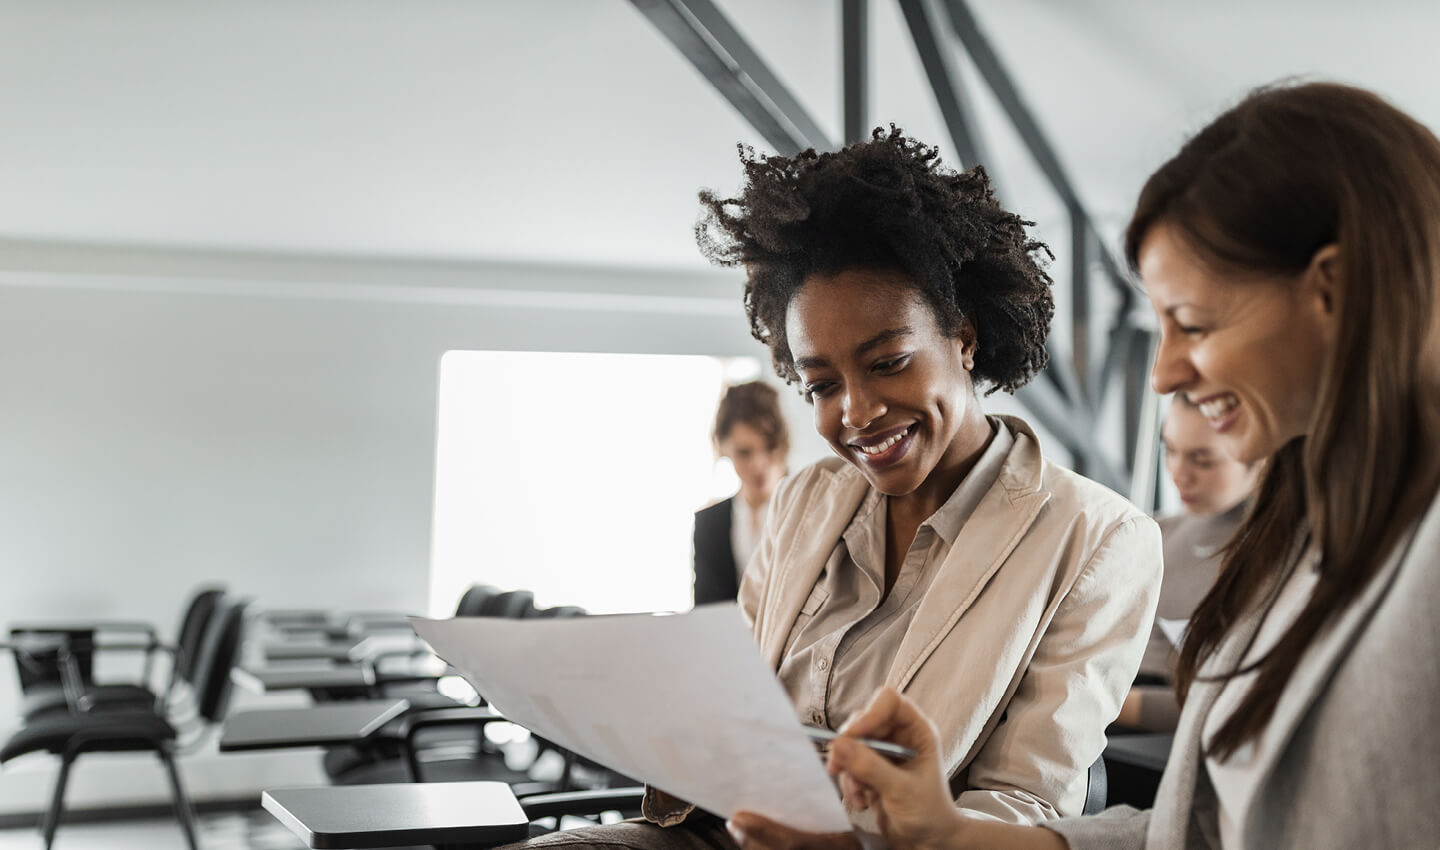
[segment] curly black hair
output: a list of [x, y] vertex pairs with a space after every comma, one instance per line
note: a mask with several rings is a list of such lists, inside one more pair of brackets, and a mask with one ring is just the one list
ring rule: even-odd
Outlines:
[[1041, 265], [1053, 257], [1047, 246], [1028, 237], [1025, 228], [1035, 224], [1003, 209], [996, 201], [987, 176], [980, 165], [958, 173], [941, 165], [938, 150], [908, 137], [893, 125], [873, 131], [872, 139], [829, 154], [807, 150], [792, 157], [757, 155], [751, 147], [738, 146], [747, 182], [738, 197], [723, 198], [708, 190], [699, 193], [704, 209], [694, 231], [701, 251], [713, 263], [747, 269], [744, 303], [753, 335], [770, 349], [777, 374], [791, 385], [799, 381], [785, 331], [786, 311], [808, 278], [859, 269], [902, 272], [929, 302], [945, 335], [957, 338], [966, 317], [973, 322], [978, 338], [973, 378], [1010, 393], [1026, 383], [1049, 362], [1045, 346], [1054, 309], [1050, 278]]

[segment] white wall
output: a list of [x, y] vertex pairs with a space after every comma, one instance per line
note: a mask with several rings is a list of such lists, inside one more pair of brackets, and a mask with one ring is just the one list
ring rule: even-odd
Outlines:
[[[5, 566], [0, 622], [66, 617], [120, 617], [153, 620], [171, 635], [186, 595], [198, 583], [217, 580], [271, 605], [424, 610], [429, 558], [438, 363], [446, 349], [480, 349], [763, 354], [745, 329], [736, 276], [464, 264], [323, 261], [87, 249], [0, 243], [0, 563]], [[159, 772], [128, 757], [99, 757], [78, 766], [72, 807], [166, 798]], [[198, 799], [275, 781], [289, 769], [261, 759], [203, 756], [191, 761], [185, 775]], [[32, 755], [0, 771], [0, 812], [36, 809], [48, 793], [53, 758]], [[0, 670], [0, 725], [14, 717], [15, 676]], [[288, 764], [301, 775], [313, 770], [313, 754]]]

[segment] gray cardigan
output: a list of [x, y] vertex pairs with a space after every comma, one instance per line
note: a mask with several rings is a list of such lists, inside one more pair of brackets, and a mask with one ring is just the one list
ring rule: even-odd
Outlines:
[[[1304, 848], [1308, 850], [1440, 847], [1440, 601], [1440, 495], [1435, 496], [1412, 537], [1403, 538], [1362, 594], [1319, 639], [1298, 665], [1278, 705], [1268, 734], [1275, 736], [1269, 759], [1258, 765], [1263, 777], [1255, 799], [1241, 819], [1247, 848]], [[1095, 817], [1063, 819], [1044, 824], [1067, 838], [1072, 850], [1095, 848], [1219, 850], [1217, 801], [1201, 753], [1201, 728], [1222, 686], [1197, 680], [1185, 705], [1153, 811], [1118, 807]], [[1202, 673], [1233, 669], [1263, 617], [1259, 610], [1240, 620]]]

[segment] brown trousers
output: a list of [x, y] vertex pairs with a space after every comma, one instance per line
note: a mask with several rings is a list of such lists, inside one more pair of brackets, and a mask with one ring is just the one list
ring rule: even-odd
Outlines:
[[641, 820], [631, 820], [614, 824], [593, 826], [557, 832], [531, 839], [526, 842], [508, 845], [499, 850], [583, 850], [587, 848], [627, 848], [631, 850], [738, 850], [738, 846], [728, 833], [721, 818], [705, 813], [696, 812], [679, 825], [663, 827]]

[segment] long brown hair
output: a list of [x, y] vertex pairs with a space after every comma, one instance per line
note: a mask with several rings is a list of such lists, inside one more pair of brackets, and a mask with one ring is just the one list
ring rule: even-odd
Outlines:
[[1372, 579], [1389, 551], [1429, 504], [1440, 479], [1440, 453], [1426, 443], [1440, 432], [1440, 142], [1427, 128], [1370, 92], [1337, 84], [1312, 83], [1259, 89], [1201, 131], [1151, 177], [1143, 189], [1125, 239], [1128, 259], [1136, 267], [1141, 243], [1155, 224], [1166, 222], [1219, 274], [1241, 270], [1298, 276], [1324, 245], [1339, 245], [1338, 335], [1306, 435], [1293, 440], [1269, 460], [1252, 509], [1227, 548], [1219, 580], [1192, 616], [1176, 674], [1182, 699], [1227, 630], [1277, 582], [1302, 528], [1321, 549], [1321, 574], [1314, 594], [1275, 647], [1256, 663], [1218, 677], [1257, 671], [1254, 683], [1207, 747], [1221, 759], [1257, 736], [1270, 720], [1281, 692], [1308, 646]]

